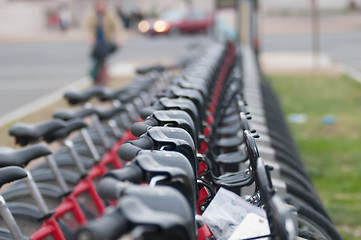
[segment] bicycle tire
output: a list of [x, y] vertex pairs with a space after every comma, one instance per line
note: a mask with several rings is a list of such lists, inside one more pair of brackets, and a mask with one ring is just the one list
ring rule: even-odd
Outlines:
[[312, 240], [327, 240], [323, 238], [320, 238], [322, 237], [316, 235], [315, 233], [305, 230], [299, 230], [298, 236], [305, 239]]
[[[36, 205], [35, 201], [34, 201], [30, 192], [26, 184], [24, 183], [25, 184], [21, 184], [15, 185], [8, 189], [2, 194], [4, 198], [7, 202], [21, 202]], [[38, 188], [44, 199], [49, 209], [53, 209], [55, 208], [60, 204], [61, 200], [62, 193], [61, 193], [60, 189], [54, 186], [42, 183], [37, 183]]]
[[319, 237], [323, 237], [324, 239], [331, 240], [342, 240], [342, 238], [338, 232], [333, 224], [325, 217], [321, 214], [310, 207], [304, 204], [298, 203], [300, 202], [295, 202], [290, 199], [285, 199], [288, 203], [294, 206], [297, 212], [299, 227], [302, 230], [306, 230], [311, 232], [315, 234]]
[[[68, 156], [64, 155], [60, 156], [58, 155], [55, 159], [56, 162], [61, 171], [66, 170], [78, 175], [79, 176], [80, 176], [77, 168], [76, 167], [74, 162], [68, 154]], [[87, 168], [88, 170], [94, 165], [94, 161], [89, 159], [85, 161], [82, 161], [86, 170]], [[34, 167], [33, 170], [42, 169], [48, 169], [48, 167], [47, 163], [43, 162]], [[80, 158], [83, 159], [85, 158]]]
[[[42, 224], [42, 221], [38, 221], [42, 216], [37, 207], [33, 205], [21, 203], [13, 202], [7, 204], [7, 205], [20, 229], [23, 235], [27, 236], [31, 236], [34, 232], [38, 230]], [[58, 220], [59, 227], [60, 227], [66, 239], [75, 239], [73, 234], [69, 227], [66, 226], [63, 222]], [[7, 226], [0, 215], [0, 228], [7, 228]]]
[[288, 166], [284, 164], [280, 163], [280, 172], [282, 177], [285, 181], [289, 180], [295, 182], [296, 182], [304, 188], [311, 192], [313, 194], [317, 193], [316, 192], [314, 187], [311, 181], [303, 176], [293, 169]]
[[[14, 239], [13, 236], [9, 230], [0, 228], [0, 239], [3, 240], [12, 240]], [[23, 240], [32, 240], [26, 236], [23, 235]]]
[[[33, 178], [36, 183], [44, 183], [52, 185], [59, 187], [59, 185], [50, 169], [42, 168], [38, 168], [40, 169], [35, 169], [31, 171]], [[70, 188], [74, 187], [78, 182], [79, 180], [79, 174], [76, 174], [73, 172], [65, 170], [62, 170], [61, 173], [65, 181]], [[14, 184], [14, 185], [18, 184], [18, 182]], [[19, 181], [19, 182], [23, 182], [24, 180], [23, 181]]]
[[322, 203], [321, 200], [319, 200], [318, 196], [312, 195], [307, 191], [306, 190], [301, 188], [296, 185], [288, 184], [286, 181], [286, 185], [287, 193], [290, 195], [295, 197], [296, 198], [301, 200], [316, 211], [323, 215], [323, 216], [331, 221], [331, 219], [329, 216]]
[[[30, 193], [26, 187], [25, 183], [21, 185], [19, 184], [13, 187], [12, 191], [11, 188], [2, 195], [8, 202], [19, 202], [27, 204], [36, 205]], [[59, 189], [51, 185], [45, 184], [37, 184], [42, 195], [49, 209], [54, 209], [59, 206], [62, 200], [61, 195], [62, 195]], [[95, 216], [78, 198], [77, 201], [83, 213], [87, 220], [91, 220], [95, 218]], [[91, 199], [88, 201], [92, 201]]]

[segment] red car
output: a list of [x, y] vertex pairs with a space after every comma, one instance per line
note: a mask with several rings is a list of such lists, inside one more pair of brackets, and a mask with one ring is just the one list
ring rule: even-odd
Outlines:
[[190, 33], [207, 32], [213, 27], [214, 23], [214, 17], [202, 11], [195, 11], [188, 13], [185, 18], [184, 18], [178, 23], [174, 26], [174, 29], [178, 29], [179, 32], [186, 33]]
[[205, 32], [210, 31], [214, 24], [214, 17], [206, 13], [207, 12], [197, 10], [197, 11], [188, 12], [176, 10], [169, 10], [171, 11], [164, 12], [159, 19], [150, 19], [141, 21], [138, 25], [139, 32], [150, 34], [159, 34], [190, 33], [194, 33]]

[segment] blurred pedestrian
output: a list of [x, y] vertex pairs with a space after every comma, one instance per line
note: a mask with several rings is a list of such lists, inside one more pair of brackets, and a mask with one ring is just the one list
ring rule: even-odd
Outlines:
[[64, 31], [68, 30], [71, 24], [72, 19], [72, 15], [70, 9], [66, 6], [62, 6], [59, 12], [59, 20], [60, 28], [63, 32]]
[[85, 27], [88, 41], [92, 48], [91, 56], [92, 56], [94, 63], [90, 73], [95, 85], [107, 85], [108, 76], [106, 64], [106, 60], [110, 54], [114, 53], [117, 49], [117, 48], [123, 44], [124, 35], [125, 33], [119, 20], [119, 18], [115, 10], [108, 8], [106, 0], [96, 0], [93, 8], [89, 13], [86, 18], [85, 23]]
[[120, 7], [118, 7], [117, 11], [118, 15], [123, 22], [123, 26], [127, 29], [131, 28], [130, 27], [130, 18], [128, 14]]
[[137, 30], [137, 27], [139, 22], [144, 19], [144, 17], [142, 11], [141, 12], [140, 8], [136, 7], [137, 8], [134, 8], [131, 14], [130, 21], [130, 27], [135, 30]]
[[349, 9], [352, 11], [356, 11], [357, 9], [358, 8], [355, 0], [350, 0], [349, 3]]

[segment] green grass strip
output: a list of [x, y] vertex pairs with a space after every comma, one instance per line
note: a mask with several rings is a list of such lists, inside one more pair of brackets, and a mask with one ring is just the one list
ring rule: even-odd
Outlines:
[[[270, 75], [268, 77], [280, 99], [286, 115], [294, 113], [307, 114], [307, 123], [290, 123], [290, 127], [307, 169], [324, 204], [341, 234], [346, 239], [361, 239], [361, 233], [361, 84], [344, 75]], [[331, 115], [336, 119], [336, 123], [331, 125], [324, 125], [321, 118], [326, 115]]]

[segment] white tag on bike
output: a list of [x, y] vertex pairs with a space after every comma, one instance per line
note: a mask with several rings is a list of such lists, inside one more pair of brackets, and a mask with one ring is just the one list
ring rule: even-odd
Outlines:
[[249, 203], [239, 196], [232, 192], [223, 188], [220, 188], [216, 195], [202, 215], [203, 218], [217, 240], [225, 240], [229, 238], [235, 231], [249, 213], [253, 213], [258, 216], [266, 219], [266, 214], [264, 210], [253, 205]]
[[[247, 215], [241, 223], [234, 232], [229, 239], [230, 240], [238, 240], [257, 237], [262, 236], [269, 236], [270, 232], [269, 226], [267, 218], [265, 218], [253, 213], [248, 213]], [[265, 238], [259, 238], [262, 239], [268, 239], [268, 237], [263, 237]]]

